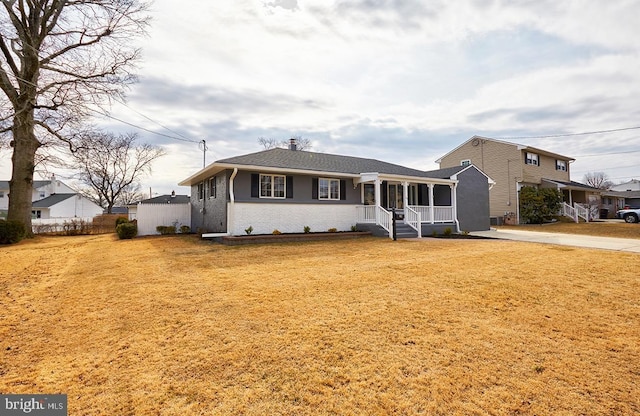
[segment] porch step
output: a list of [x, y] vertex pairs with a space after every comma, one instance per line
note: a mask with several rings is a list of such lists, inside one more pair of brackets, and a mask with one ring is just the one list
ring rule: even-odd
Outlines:
[[402, 223], [400, 222], [396, 222], [396, 236], [398, 239], [403, 238], [416, 238], [419, 236], [418, 235], [417, 231], [407, 224]]

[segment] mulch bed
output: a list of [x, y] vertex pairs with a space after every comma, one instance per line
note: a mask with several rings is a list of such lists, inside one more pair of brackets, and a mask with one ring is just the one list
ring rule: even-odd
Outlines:
[[342, 239], [351, 239], [371, 236], [371, 232], [324, 232], [322, 233], [302, 233], [280, 234], [276, 235], [272, 234], [250, 235], [240, 236], [225, 236], [213, 239], [214, 241], [219, 242], [225, 245], [235, 245], [258, 244], [271, 243], [294, 242], [319, 241]]

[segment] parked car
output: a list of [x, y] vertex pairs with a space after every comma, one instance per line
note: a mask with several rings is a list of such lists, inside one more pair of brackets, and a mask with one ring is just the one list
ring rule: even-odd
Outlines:
[[617, 211], [616, 216], [618, 218], [623, 219], [628, 223], [635, 223], [639, 222], [640, 214], [640, 208], [629, 208], [625, 207], [625, 209], [619, 210]]

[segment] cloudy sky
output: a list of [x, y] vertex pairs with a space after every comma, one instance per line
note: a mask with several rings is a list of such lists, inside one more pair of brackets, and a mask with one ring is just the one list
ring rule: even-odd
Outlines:
[[[319, 0], [156, 0], [152, 7], [153, 20], [147, 37], [141, 40], [144, 57], [137, 70], [141, 81], [130, 90], [127, 104], [114, 106], [112, 115], [144, 130], [109, 119], [102, 122], [105, 127], [118, 132], [137, 131], [141, 141], [162, 145], [169, 153], [155, 164], [153, 176], [143, 183], [155, 193], [189, 192], [176, 184], [202, 168], [203, 156], [197, 141], [207, 140], [206, 162], [261, 150], [258, 137], [283, 140], [297, 134], [312, 141], [314, 151], [374, 158], [425, 170], [438, 169], [434, 161], [475, 134], [538, 147], [578, 159], [571, 166], [572, 179], [580, 182], [586, 172], [603, 171], [616, 183], [640, 176], [640, 0], [593, 1], [521, 0], [458, 0], [454, 1], [364, 0], [337, 1]], [[576, 134], [599, 131], [607, 133]]]

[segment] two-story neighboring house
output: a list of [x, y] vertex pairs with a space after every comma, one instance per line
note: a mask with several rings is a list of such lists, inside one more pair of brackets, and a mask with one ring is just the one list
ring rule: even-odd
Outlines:
[[478, 167], [496, 182], [490, 192], [490, 215], [492, 224], [501, 224], [506, 215], [515, 215], [519, 223], [519, 190], [524, 186], [550, 187], [558, 189], [563, 192], [565, 202], [572, 206], [577, 203], [582, 204], [587, 204], [599, 201], [599, 190], [570, 180], [570, 164], [576, 159], [530, 146], [478, 136], [474, 136], [436, 161], [443, 168], [472, 164]]
[[[36, 180], [33, 182], [32, 197], [32, 219], [39, 219], [62, 218], [83, 217], [92, 217], [102, 213], [102, 208], [79, 194], [74, 190], [52, 175], [51, 180]], [[0, 180], [0, 217], [5, 217], [8, 209], [8, 199], [10, 188], [9, 181], [4, 180]]]

